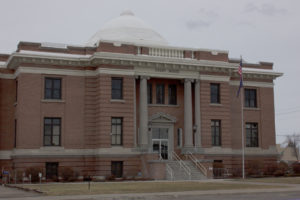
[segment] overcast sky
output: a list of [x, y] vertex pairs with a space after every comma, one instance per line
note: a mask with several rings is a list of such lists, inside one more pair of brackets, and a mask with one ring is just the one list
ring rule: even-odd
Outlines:
[[300, 133], [300, 90], [297, 82], [300, 78], [300, 0], [189, 0], [80, 0], [0, 0], [0, 53], [10, 53], [16, 50], [19, 41], [48, 42], [75, 44], [84, 44], [107, 21], [118, 16], [124, 10], [129, 9], [133, 11], [135, 15], [145, 21], [166, 38], [171, 45], [178, 46], [228, 50], [230, 58], [239, 58], [241, 54], [245, 60], [249, 62], [267, 61], [274, 62], [274, 71], [283, 72], [285, 76], [278, 78], [275, 82], [275, 102], [277, 143], [281, 143], [284, 139], [281, 135]]

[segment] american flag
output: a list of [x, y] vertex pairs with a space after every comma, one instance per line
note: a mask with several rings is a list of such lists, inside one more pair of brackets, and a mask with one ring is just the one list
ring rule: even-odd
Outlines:
[[240, 76], [240, 83], [239, 88], [237, 93], [237, 97], [239, 97], [239, 95], [240, 91], [243, 86], [243, 80], [242, 65], [242, 57], [240, 60], [240, 64], [238, 69], [238, 73]]

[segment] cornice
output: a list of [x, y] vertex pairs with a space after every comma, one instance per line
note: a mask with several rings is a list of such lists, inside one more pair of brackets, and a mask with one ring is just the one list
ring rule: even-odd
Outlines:
[[[137, 74], [141, 73], [143, 74], [144, 69], [152, 69], [158, 73], [180, 75], [181, 72], [189, 72], [193, 73], [197, 72], [201, 74], [208, 72], [216, 72], [221, 73], [226, 76], [238, 77], [237, 70], [238, 65], [235, 63], [231, 63], [219, 61], [199, 60], [184, 58], [172, 58], [143, 55], [137, 55], [117, 53], [101, 52], [97, 52], [91, 56], [87, 55], [79, 55], [69, 54], [71, 55], [64, 54], [60, 55], [42, 52], [39, 54], [34, 52], [31, 54], [19, 52], [15, 52], [10, 57], [7, 63], [7, 68], [16, 69], [22, 63], [48, 64], [49, 65], [72, 66], [79, 67], [94, 66], [96, 67], [102, 64], [133, 66]], [[256, 71], [254, 69], [251, 71], [247, 70], [244, 74], [244, 78], [271, 79], [275, 79], [283, 74], [272, 71]]]

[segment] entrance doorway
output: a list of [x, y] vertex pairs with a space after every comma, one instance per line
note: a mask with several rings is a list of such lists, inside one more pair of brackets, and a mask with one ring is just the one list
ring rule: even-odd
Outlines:
[[161, 155], [162, 159], [168, 159], [168, 128], [152, 128], [152, 148], [153, 152], [159, 153]]

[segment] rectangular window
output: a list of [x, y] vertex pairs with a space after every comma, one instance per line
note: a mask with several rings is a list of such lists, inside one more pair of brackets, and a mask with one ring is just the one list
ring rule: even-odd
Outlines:
[[58, 163], [56, 162], [46, 162], [46, 179], [56, 180], [55, 181], [58, 179]]
[[177, 103], [177, 89], [175, 84], [171, 84], [173, 85], [169, 85], [168, 96], [168, 100], [170, 105], [176, 105]]
[[49, 77], [45, 78], [45, 99], [61, 99], [61, 78], [47, 78]]
[[44, 118], [44, 146], [60, 146], [61, 144], [61, 118]]
[[123, 79], [121, 78], [112, 78], [112, 87], [111, 89], [112, 99], [123, 99]]
[[258, 147], [258, 124], [256, 123], [246, 123], [246, 147]]
[[156, 87], [156, 104], [164, 104], [165, 102], [165, 97], [164, 84], [157, 84]]
[[215, 146], [221, 146], [221, 121], [219, 120], [211, 120], [211, 125], [212, 141], [212, 145]]
[[123, 161], [112, 161], [111, 164], [111, 174], [117, 178], [121, 178], [123, 175]]
[[14, 123], [14, 148], [16, 148], [17, 142], [17, 121], [15, 118]]
[[113, 117], [111, 123], [111, 144], [114, 145], [122, 145], [122, 126], [123, 118], [117, 117]]
[[182, 147], [182, 128], [178, 128], [177, 131], [177, 145], [178, 147]]
[[152, 84], [150, 83], [148, 83], [147, 88], [147, 100], [148, 104], [152, 104]]
[[210, 85], [211, 103], [220, 103], [220, 84], [211, 83]]
[[18, 80], [16, 78], [16, 82], [14, 83], [16, 83], [15, 94], [15, 100], [17, 103], [18, 95]]
[[257, 96], [256, 89], [246, 89], [244, 90], [245, 92], [245, 107], [256, 108], [257, 106]]

